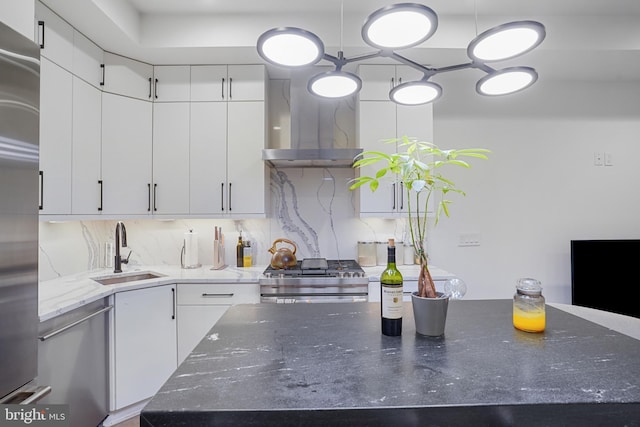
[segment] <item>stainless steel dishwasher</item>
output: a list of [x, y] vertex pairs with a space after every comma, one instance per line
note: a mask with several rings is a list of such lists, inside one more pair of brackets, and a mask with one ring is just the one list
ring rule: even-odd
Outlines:
[[70, 426], [75, 427], [89, 427], [99, 425], [108, 414], [108, 324], [108, 314], [112, 307], [105, 298], [44, 322], [40, 324], [38, 348], [38, 383], [51, 385], [52, 392], [38, 403], [69, 404]]

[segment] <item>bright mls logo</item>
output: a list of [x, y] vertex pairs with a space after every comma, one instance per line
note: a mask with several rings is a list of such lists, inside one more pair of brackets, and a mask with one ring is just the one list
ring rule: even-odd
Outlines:
[[0, 427], [19, 426], [60, 427], [69, 427], [69, 405], [0, 405]]

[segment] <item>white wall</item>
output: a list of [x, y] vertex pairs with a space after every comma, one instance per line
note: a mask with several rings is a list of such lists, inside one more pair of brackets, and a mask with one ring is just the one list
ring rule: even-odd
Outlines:
[[34, 38], [34, 28], [35, 2], [32, 0], [2, 0], [0, 3], [0, 20], [32, 41]]
[[[640, 238], [640, 169], [637, 165], [640, 154], [640, 84], [603, 84], [593, 90], [588, 83], [548, 82], [532, 89], [530, 95], [491, 100], [474, 98], [454, 99], [435, 109], [435, 141], [442, 147], [484, 147], [492, 150], [489, 161], [472, 161], [473, 169], [456, 171], [454, 181], [469, 195], [455, 200], [450, 218], [445, 218], [431, 231], [430, 250], [433, 263], [460, 276], [468, 283], [468, 298], [504, 298], [513, 295], [516, 278], [529, 276], [541, 280], [547, 301], [567, 303], [571, 302], [570, 239], [587, 239]], [[482, 243], [476, 247], [458, 247], [459, 233], [480, 233]], [[619, 282], [617, 276], [627, 274], [624, 266], [602, 266], [593, 267], [612, 269], [611, 283], [602, 284], [608, 293]], [[613, 166], [594, 166], [594, 152], [611, 153]], [[590, 90], [595, 99], [587, 100]]]

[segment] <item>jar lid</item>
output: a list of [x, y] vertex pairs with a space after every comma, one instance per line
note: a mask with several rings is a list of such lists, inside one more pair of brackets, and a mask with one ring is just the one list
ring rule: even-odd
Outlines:
[[532, 278], [519, 278], [517, 282], [516, 288], [518, 293], [529, 295], [541, 295], [542, 291], [541, 283], [537, 280]]

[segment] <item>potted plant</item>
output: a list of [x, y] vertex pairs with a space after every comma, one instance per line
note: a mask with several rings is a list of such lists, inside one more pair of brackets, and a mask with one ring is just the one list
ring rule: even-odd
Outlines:
[[[444, 313], [445, 319], [448, 297], [437, 292], [428, 265], [428, 258], [424, 245], [427, 235], [428, 209], [429, 203], [436, 203], [434, 224], [436, 226], [442, 214], [449, 216], [449, 205], [453, 202], [446, 197], [450, 193], [465, 194], [462, 190], [458, 189], [452, 181], [443, 175], [443, 166], [457, 166], [469, 168], [470, 164], [461, 159], [467, 157], [486, 159], [490, 151], [482, 148], [452, 149], [444, 150], [431, 143], [404, 136], [400, 138], [383, 140], [383, 142], [397, 144], [400, 151], [390, 154], [379, 151], [366, 151], [356, 157], [353, 167], [360, 168], [379, 163], [383, 165], [371, 176], [362, 175], [354, 179], [350, 190], [366, 185], [374, 192], [382, 181], [391, 176], [400, 179], [406, 190], [408, 219], [410, 235], [415, 255], [419, 259], [420, 269], [418, 281], [418, 292], [412, 296], [417, 331], [420, 333], [417, 322], [422, 313], [417, 313], [416, 304], [422, 302], [418, 299], [437, 299], [444, 300]], [[441, 328], [430, 328], [425, 335], [441, 335], [444, 331], [444, 322]]]

